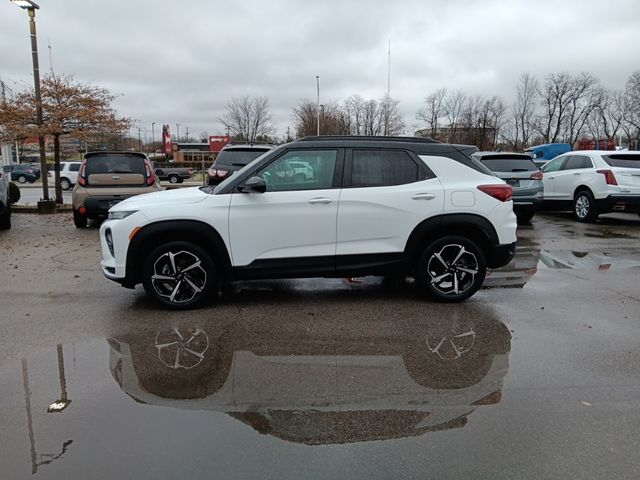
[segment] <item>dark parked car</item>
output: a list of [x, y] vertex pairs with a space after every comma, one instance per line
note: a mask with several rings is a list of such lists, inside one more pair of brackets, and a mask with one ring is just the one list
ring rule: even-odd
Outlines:
[[531, 220], [541, 204], [544, 190], [542, 181], [543, 175], [529, 155], [520, 153], [500, 152], [476, 152], [473, 156], [503, 180], [512, 186], [514, 211], [519, 223], [525, 223]]
[[25, 182], [33, 183], [40, 178], [40, 169], [34, 165], [28, 164], [14, 164], [10, 166], [11, 176], [12, 180], [22, 184], [27, 183]]
[[271, 150], [274, 146], [267, 144], [229, 144], [221, 150], [213, 164], [208, 171], [208, 185], [216, 185], [220, 183], [236, 171], [242, 168], [263, 154]]
[[183, 183], [185, 179], [190, 179], [193, 175], [193, 169], [184, 167], [161, 167], [156, 161], [152, 161], [152, 165], [156, 174], [160, 180], [167, 180], [171, 183]]

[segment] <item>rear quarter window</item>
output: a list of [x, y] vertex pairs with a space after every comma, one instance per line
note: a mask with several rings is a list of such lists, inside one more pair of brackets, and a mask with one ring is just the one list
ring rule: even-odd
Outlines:
[[627, 168], [635, 168], [640, 169], [640, 154], [612, 154], [610, 155], [602, 155], [602, 157], [608, 165], [612, 167]]

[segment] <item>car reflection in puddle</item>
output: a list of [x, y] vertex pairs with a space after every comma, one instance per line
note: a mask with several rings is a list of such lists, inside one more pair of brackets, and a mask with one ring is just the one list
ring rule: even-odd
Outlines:
[[418, 436], [428, 432], [464, 427], [469, 415], [482, 406], [496, 404], [501, 401], [503, 379], [507, 371], [511, 337], [509, 330], [484, 307], [473, 307], [457, 311], [447, 310], [449, 321], [416, 319], [378, 319], [374, 306], [349, 311], [349, 318], [332, 327], [302, 328], [287, 322], [242, 322], [218, 331], [213, 327], [181, 326], [109, 337], [111, 373], [122, 390], [138, 403], [182, 409], [222, 412], [264, 434], [288, 441], [309, 445], [335, 444]]
[[542, 250], [540, 253], [540, 259], [546, 267], [556, 269], [602, 270], [636, 268], [640, 267], [640, 250], [636, 249], [626, 249], [622, 252], [614, 251], [588, 252], [582, 251], [560, 250]]
[[535, 243], [520, 241], [517, 246], [515, 255], [509, 264], [501, 268], [493, 270], [487, 270], [486, 278], [483, 284], [483, 288], [523, 288], [528, 281], [537, 273], [540, 256], [540, 250]]

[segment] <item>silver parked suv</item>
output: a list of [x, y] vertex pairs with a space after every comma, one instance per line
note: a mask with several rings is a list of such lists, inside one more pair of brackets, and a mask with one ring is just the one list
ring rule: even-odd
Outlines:
[[543, 199], [543, 174], [528, 154], [504, 152], [477, 152], [472, 155], [500, 178], [513, 187], [513, 196], [514, 212], [517, 217], [518, 223], [524, 223], [529, 222], [540, 207]]

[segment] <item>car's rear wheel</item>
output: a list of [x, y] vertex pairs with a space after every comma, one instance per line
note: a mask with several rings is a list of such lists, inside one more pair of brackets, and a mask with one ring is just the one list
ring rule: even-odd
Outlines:
[[524, 224], [529, 223], [534, 216], [536, 212], [530, 211], [526, 212], [522, 212], [516, 213], [517, 220], [518, 224]]
[[593, 196], [588, 190], [582, 190], [577, 192], [574, 199], [574, 214], [576, 219], [581, 222], [589, 223], [594, 221], [598, 218], [598, 214]]
[[66, 191], [70, 190], [72, 185], [69, 179], [65, 178], [61, 178], [60, 181], [61, 189], [65, 191]]
[[470, 297], [482, 286], [486, 273], [486, 257], [476, 243], [469, 239], [458, 236], [448, 236], [436, 240], [426, 247], [419, 259], [415, 276], [418, 288], [436, 301], [450, 303], [463, 301]]
[[88, 227], [87, 226], [88, 221], [87, 217], [79, 213], [79, 212], [75, 210], [73, 211], [73, 215], [74, 225], [79, 229]]
[[190, 242], [174, 241], [160, 246], [151, 252], [145, 261], [143, 271], [143, 285], [147, 294], [161, 305], [173, 309], [190, 309], [201, 305], [208, 299], [212, 297], [215, 290], [216, 276], [216, 270], [214, 261], [202, 248]]
[[19, 175], [16, 180], [20, 183], [23, 184], [27, 182], [27, 180], [26, 176], [22, 175]]
[[168, 177], [170, 183], [173, 184], [179, 183], [180, 179], [177, 175], [170, 175], [169, 178]]

